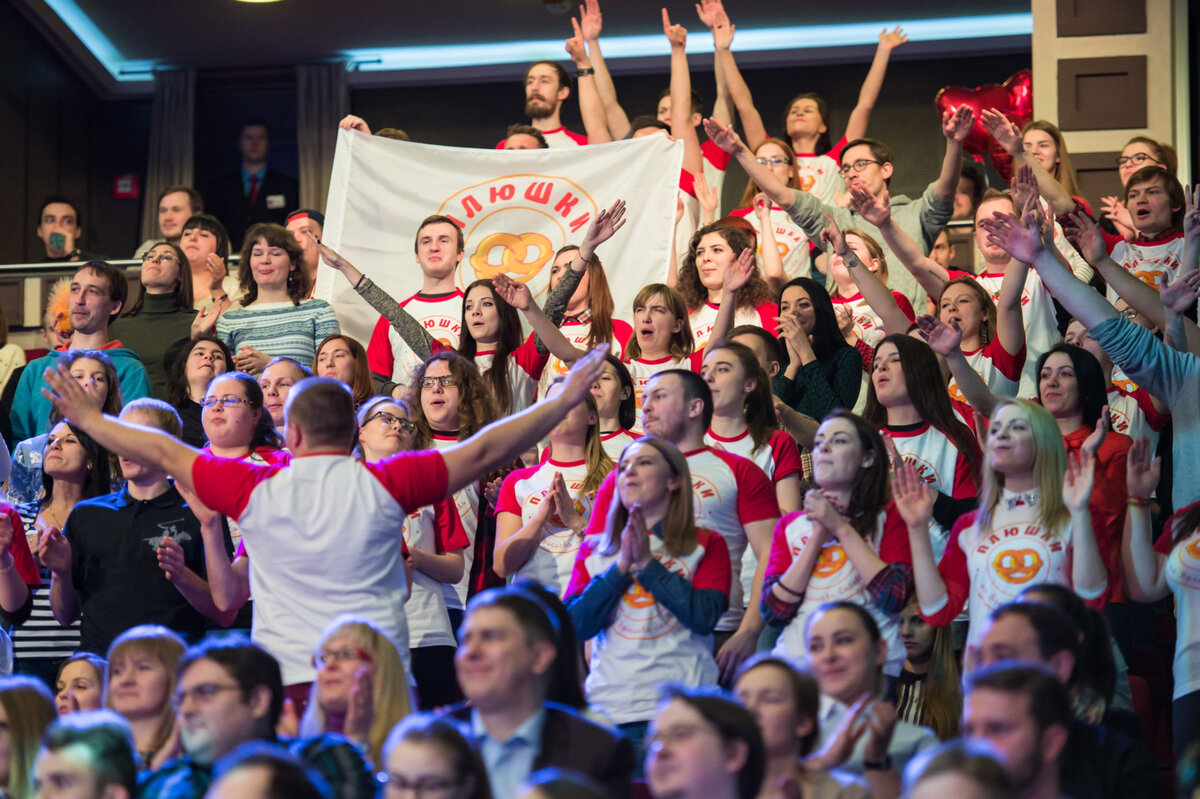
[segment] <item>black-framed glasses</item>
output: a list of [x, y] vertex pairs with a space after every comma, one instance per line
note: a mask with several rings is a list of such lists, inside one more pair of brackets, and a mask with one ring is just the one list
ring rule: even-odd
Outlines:
[[235, 408], [244, 405], [248, 406], [251, 404], [249, 400], [230, 395], [214, 396], [204, 398], [200, 403], [203, 408], [210, 408], [219, 404], [223, 408]]
[[143, 263], [153, 261], [157, 261], [167, 263], [177, 263], [180, 261], [176, 256], [169, 253], [159, 253], [147, 252], [142, 255], [141, 259]]
[[1119, 168], [1131, 163], [1140, 167], [1148, 163], [1156, 164], [1162, 166], [1161, 162], [1149, 154], [1145, 153], [1136, 153], [1129, 156], [1121, 156], [1116, 158], [1116, 165]]
[[404, 775], [392, 772], [381, 772], [377, 775], [384, 784], [388, 795], [401, 792], [410, 792], [418, 798], [428, 796], [439, 796], [462, 784], [464, 778], [460, 776], [456, 777], [442, 777], [430, 776], [412, 780]]
[[410, 420], [398, 417], [386, 411], [379, 411], [368, 418], [365, 423], [369, 423], [372, 421], [379, 420], [386, 426], [392, 427], [397, 425], [401, 430], [410, 433], [415, 432], [416, 424]]
[[456, 387], [458, 384], [457, 379], [452, 375], [448, 375], [437, 377], [423, 377], [420, 382], [421, 389], [430, 389], [439, 384], [442, 388]]
[[844, 165], [839, 168], [839, 174], [844, 177], [852, 171], [855, 173], [861, 173], [869, 164], [882, 165], [883, 162], [869, 159], [858, 159], [849, 164]]
[[211, 683], [203, 683], [187, 689], [178, 689], [170, 700], [172, 705], [177, 711], [189, 697], [197, 703], [205, 703], [209, 701], [219, 692], [234, 690], [241, 690], [238, 685], [227, 685]]

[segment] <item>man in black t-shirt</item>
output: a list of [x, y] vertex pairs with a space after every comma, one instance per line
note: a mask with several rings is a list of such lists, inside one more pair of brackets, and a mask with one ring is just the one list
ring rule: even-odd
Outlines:
[[[228, 627], [236, 614], [216, 610], [205, 577], [205, 558], [200, 521], [164, 473], [122, 458], [120, 463], [127, 482], [115, 493], [80, 502], [71, 512], [62, 532], [50, 531], [41, 556], [53, 575], [49, 600], [58, 622], [68, 625], [82, 614], [80, 649], [104, 655], [113, 639], [131, 626], [160, 623], [194, 642], [200, 640], [210, 619]], [[182, 432], [178, 414], [163, 401], [142, 398], [127, 404], [120, 418], [163, 430], [176, 437]], [[204, 523], [220, 526], [220, 515], [204, 514], [213, 517]], [[226, 546], [231, 550], [227, 533]]]

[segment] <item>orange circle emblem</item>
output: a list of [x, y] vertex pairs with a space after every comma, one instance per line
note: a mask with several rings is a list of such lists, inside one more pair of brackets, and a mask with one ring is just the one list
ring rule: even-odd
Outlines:
[[1185, 550], [1188, 555], [1195, 559], [1200, 560], [1200, 538], [1187, 545]]
[[1043, 565], [1042, 557], [1036, 550], [1030, 549], [1018, 549], [999, 552], [993, 562], [993, 567], [998, 575], [1008, 583], [1019, 585], [1029, 582], [1038, 574]]
[[[526, 282], [536, 276], [553, 255], [554, 249], [549, 239], [538, 233], [523, 233], [519, 235], [506, 232], [494, 232], [484, 237], [469, 258], [470, 264], [479, 279], [491, 278], [503, 272], [522, 282]], [[500, 249], [500, 263], [494, 263], [491, 259], [495, 249]]]
[[846, 564], [847, 558], [843, 548], [839, 545], [824, 546], [814, 570], [814, 576], [824, 578], [833, 576]]
[[644, 608], [655, 604], [656, 600], [652, 594], [651, 594], [635, 580], [626, 591], [623, 597], [624, 603], [635, 608]]

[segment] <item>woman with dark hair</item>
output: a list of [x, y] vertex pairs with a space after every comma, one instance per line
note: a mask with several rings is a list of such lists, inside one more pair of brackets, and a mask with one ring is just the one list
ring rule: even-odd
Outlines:
[[756, 799], [765, 773], [766, 754], [761, 734], [751, 713], [722, 691], [705, 688], [689, 688], [673, 685], [664, 689], [652, 720], [647, 743], [646, 771], [652, 796], [676, 799]]
[[383, 799], [390, 799], [429, 794], [448, 799], [493, 799], [488, 776], [481, 756], [464, 735], [457, 723], [445, 715], [419, 714], [410, 716], [399, 723], [388, 736], [383, 748]]
[[182, 440], [191, 446], [202, 447], [207, 444], [207, 438], [203, 428], [201, 403], [207, 393], [208, 386], [215, 377], [226, 372], [231, 367], [232, 356], [223, 342], [211, 334], [203, 334], [186, 343], [176, 359], [168, 376], [167, 399], [179, 414], [183, 424]]
[[[754, 244], [748, 234], [740, 228], [718, 222], [702, 227], [693, 235], [679, 270], [677, 289], [687, 304], [694, 345], [697, 350], [703, 350], [713, 335], [722, 298], [726, 270], [735, 265], [743, 250], [754, 250]], [[755, 267], [750, 273], [749, 279], [737, 289], [735, 312], [729, 327], [753, 323], [771, 331], [775, 326], [776, 310], [771, 289]]]
[[[884, 671], [891, 679], [899, 676], [905, 656], [899, 633], [900, 614], [913, 592], [912, 563], [905, 522], [889, 496], [887, 451], [878, 430], [858, 416], [837, 410], [825, 418], [817, 432], [812, 456], [815, 488], [806, 495], [803, 509], [782, 517], [776, 526], [764, 580], [762, 608], [765, 623], [784, 630], [775, 646], [775, 655], [794, 658], [804, 657], [806, 620], [819, 606], [832, 601], [857, 602], [871, 614], [889, 646]], [[928, 536], [927, 524], [918, 531]]]
[[735, 679], [734, 693], [752, 714], [762, 735], [765, 751], [765, 777], [758, 795], [759, 799], [777, 799], [782, 791], [785, 797], [790, 785], [798, 790], [798, 794], [809, 799], [867, 799], [870, 795], [865, 784], [848, 773], [836, 770], [823, 770], [805, 761], [813, 752], [821, 735], [819, 687], [810, 672], [798, 668], [787, 659], [761, 654], [750, 659], [741, 666]]
[[858, 351], [847, 343], [840, 330], [830, 297], [822, 285], [811, 279], [800, 277], [786, 283], [780, 295], [778, 309], [778, 336], [785, 346], [785, 367], [774, 379], [774, 393], [787, 405], [800, 413], [820, 420], [836, 408], [852, 409], [857, 401], [862, 382], [862, 361]]
[[373, 395], [373, 389], [366, 351], [356, 339], [345, 335], [338, 334], [326, 337], [318, 346], [316, 355], [312, 364], [312, 370], [315, 375], [337, 379], [350, 388], [353, 395], [356, 408]]
[[217, 308], [218, 312], [229, 308], [242, 295], [237, 276], [228, 274], [226, 264], [231, 248], [229, 236], [223, 224], [214, 216], [207, 214], [198, 214], [189, 218], [184, 224], [180, 245], [186, 256], [193, 288], [193, 302], [197, 310], [211, 311], [218, 300], [221, 304]]
[[139, 276], [140, 291], [136, 299], [110, 327], [109, 336], [135, 352], [145, 366], [154, 396], [161, 399], [167, 397], [167, 376], [186, 341], [195, 333], [202, 332], [199, 328], [207, 318], [209, 331], [216, 316], [198, 316], [193, 307], [191, 271], [187, 266], [184, 251], [177, 245], [163, 241], [154, 244], [142, 257], [142, 265]]
[[592, 640], [590, 670], [585, 684], [589, 704], [612, 719], [638, 749], [654, 711], [661, 683], [669, 678], [692, 686], [716, 684], [719, 674], [713, 654], [712, 633], [728, 603], [731, 582], [729, 549], [718, 533], [696, 528], [690, 474], [686, 459], [672, 443], [647, 435], [626, 448], [617, 467], [616, 492], [603, 534], [586, 537], [579, 549], [565, 601], [580, 640]]
[[[444, 592], [462, 579], [465, 569], [464, 551], [468, 550], [470, 542], [452, 498], [410, 512], [405, 521], [402, 533], [413, 569], [410, 596], [404, 607], [408, 624], [411, 669], [415, 679], [419, 706], [425, 711], [455, 703], [460, 698], [454, 670], [455, 635], [450, 623]], [[407, 402], [378, 395], [366, 401], [358, 409], [359, 443], [356, 455], [369, 463], [415, 449], [417, 425]]]
[[591, 393], [596, 402], [602, 446], [611, 459], [615, 461], [626, 446], [637, 438], [631, 432], [637, 422], [637, 402], [632, 378], [626, 365], [615, 355], [610, 353], [605, 358], [606, 364]]
[[902, 612], [900, 624], [900, 636], [906, 651], [906, 658], [897, 686], [897, 713], [900, 720], [932, 729], [942, 741], [949, 740], [958, 735], [962, 709], [961, 674], [954, 646], [952, 630], [949, 626], [935, 627], [928, 624], [921, 615], [915, 593]]
[[223, 313], [216, 323], [216, 332], [234, 354], [234, 366], [241, 371], [256, 373], [263, 371], [272, 356], [286, 356], [308, 364], [314, 359], [318, 342], [340, 331], [332, 306], [320, 299], [305, 299], [310, 288], [308, 275], [300, 266], [301, 248], [291, 233], [279, 225], [260, 222], [246, 233], [239, 269], [239, 283], [244, 293], [239, 306]]

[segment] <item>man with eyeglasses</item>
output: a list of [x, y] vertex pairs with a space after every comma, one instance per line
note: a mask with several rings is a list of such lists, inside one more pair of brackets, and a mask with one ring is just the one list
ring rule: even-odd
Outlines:
[[[265, 650], [238, 637], [209, 640], [186, 651], [179, 664], [177, 686], [172, 701], [176, 710], [180, 744], [185, 753], [156, 771], [142, 776], [138, 795], [158, 799], [201, 799], [213, 781], [213, 764], [242, 745], [252, 741], [277, 742], [275, 730], [281, 714], [285, 696], [279, 663]], [[278, 743], [327, 780], [335, 797], [350, 799], [372, 799], [375, 795], [375, 782], [360, 750], [341, 735], [327, 733]]]
[[397, 642], [408, 669], [408, 629], [404, 606], [409, 583], [402, 557], [401, 529], [409, 511], [439, 501], [518, 456], [585, 399], [603, 367], [607, 347], [600, 347], [576, 361], [558, 392], [526, 410], [489, 425], [470, 438], [445, 450], [403, 453], [376, 463], [363, 463], [350, 456], [357, 437], [353, 398], [345, 385], [330, 378], [306, 378], [291, 388], [284, 409], [286, 446], [293, 456], [289, 465], [265, 465], [202, 453], [169, 436], [105, 417], [79, 385], [62, 370], [45, 373], [55, 407], [102, 446], [126, 458], [164, 470], [208, 507], [235, 520], [242, 530], [254, 594], [253, 638], [279, 659], [291, 698], [304, 700], [315, 674], [311, 659], [324, 626], [343, 613], [361, 614], [380, 625]]
[[[903, 195], [889, 196], [888, 187], [894, 171], [892, 151], [884, 142], [863, 138], [848, 142], [841, 152], [841, 175], [847, 190], [860, 186], [876, 198], [888, 198], [895, 223], [919, 245], [924, 255], [928, 255], [939, 233], [953, 215], [955, 194], [961, 169], [962, 143], [970, 131], [973, 118], [969, 109], [964, 106], [942, 118], [942, 132], [946, 139], [946, 151], [938, 178], [928, 186], [922, 196], [915, 200]], [[776, 177], [767, 166], [759, 164], [754, 154], [731, 128], [709, 119], [704, 122], [706, 132], [717, 145], [737, 159], [748, 175], [775, 204], [786, 210], [811, 241], [819, 241], [827, 214], [842, 230], [853, 228], [862, 230], [880, 242], [890, 262], [897, 260], [884, 243], [878, 230], [853, 210], [823, 203], [811, 193], [791, 189]], [[926, 293], [907, 270], [893, 268], [889, 273], [888, 287], [906, 295], [914, 307], [925, 307]]]
[[54, 351], [30, 363], [22, 373], [14, 394], [10, 412], [10, 420], [14, 441], [21, 441], [47, 432], [51, 405], [41, 392], [45, 385], [42, 376], [44, 369], [56, 367], [63, 351], [86, 349], [102, 350], [110, 357], [116, 370], [124, 401], [151, 396], [151, 385], [146, 371], [137, 354], [119, 340], [110, 338], [110, 325], [120, 313], [128, 296], [128, 284], [123, 270], [102, 261], [89, 261], [78, 269], [70, 281], [68, 311], [73, 332], [70, 339]]

